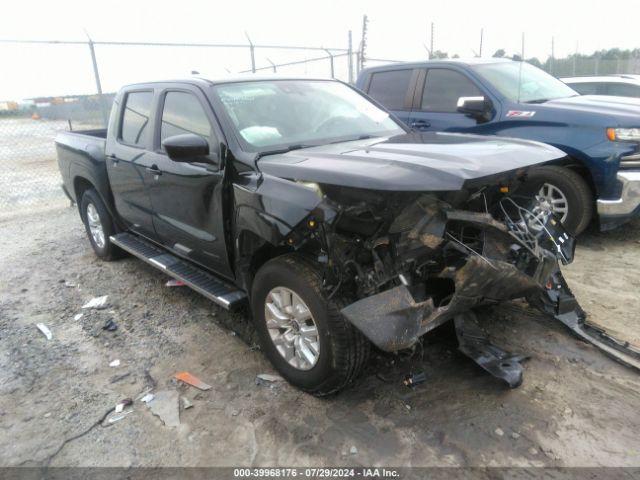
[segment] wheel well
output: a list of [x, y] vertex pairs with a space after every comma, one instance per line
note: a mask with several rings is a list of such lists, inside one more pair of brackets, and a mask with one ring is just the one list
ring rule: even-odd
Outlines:
[[268, 261], [283, 254], [293, 252], [291, 248], [283, 245], [279, 246], [275, 245], [260, 237], [254, 233], [249, 231], [245, 231], [240, 234], [237, 242], [238, 248], [238, 257], [236, 263], [238, 272], [242, 272], [242, 282], [247, 291], [250, 291], [253, 279], [258, 270]]
[[74, 190], [76, 199], [76, 203], [79, 205], [81, 201], [83, 195], [85, 191], [89, 189], [94, 188], [94, 185], [90, 181], [83, 177], [76, 177], [74, 180]]
[[582, 162], [574, 158], [569, 158], [567, 162], [564, 166], [579, 174], [586, 182], [589, 187], [595, 198], [596, 189], [594, 181], [590, 171]]

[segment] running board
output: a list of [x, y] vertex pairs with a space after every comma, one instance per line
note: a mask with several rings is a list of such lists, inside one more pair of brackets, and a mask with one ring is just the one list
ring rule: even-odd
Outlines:
[[211, 274], [196, 266], [133, 234], [125, 232], [110, 237], [111, 242], [115, 245], [183, 283], [214, 302], [229, 310], [235, 309], [245, 302], [247, 297], [246, 293], [228, 284]]

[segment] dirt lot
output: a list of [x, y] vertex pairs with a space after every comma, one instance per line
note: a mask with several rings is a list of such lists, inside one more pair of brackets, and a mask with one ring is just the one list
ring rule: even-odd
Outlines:
[[[256, 373], [274, 373], [260, 352], [253, 349], [246, 317], [229, 315], [186, 288], [165, 288], [165, 276], [133, 258], [106, 264], [94, 258], [75, 209], [58, 209], [0, 222], [0, 465], [107, 466], [319, 465], [464, 466], [640, 466], [640, 375], [613, 362], [592, 347], [573, 338], [565, 329], [517, 302], [490, 310], [486, 325], [496, 343], [531, 356], [525, 367], [525, 382], [519, 389], [509, 390], [456, 351], [456, 342], [448, 327], [427, 336], [422, 354], [373, 358], [364, 376], [350, 389], [333, 398], [320, 400], [302, 393], [279, 381], [271, 386], [256, 384]], [[640, 222], [608, 234], [590, 233], [583, 237], [575, 264], [566, 269], [571, 284], [591, 318], [638, 342], [640, 331], [638, 322], [640, 271]], [[138, 397], [146, 391], [177, 391], [194, 405], [180, 412], [180, 426], [168, 427], [143, 404], [136, 400], [129, 415], [111, 425], [103, 416], [121, 399]], [[204, 392], [174, 383], [172, 374], [186, 369], [214, 387]], [[109, 308], [74, 318], [85, 302], [97, 295], [109, 295]], [[403, 374], [418, 367], [426, 371], [427, 381], [413, 391], [402, 385]], [[54, 332], [49, 342], [35, 327], [42, 321]], [[101, 328], [110, 318], [119, 325], [115, 333]], [[120, 367], [108, 366], [119, 358]]]

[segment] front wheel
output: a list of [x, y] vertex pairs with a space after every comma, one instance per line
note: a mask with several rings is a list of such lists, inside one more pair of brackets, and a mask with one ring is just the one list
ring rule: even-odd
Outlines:
[[556, 215], [571, 234], [577, 235], [584, 231], [591, 221], [593, 214], [593, 194], [587, 183], [578, 173], [565, 167], [555, 166], [546, 166], [533, 169], [529, 174], [523, 189], [524, 194], [533, 197], [534, 203], [532, 210], [535, 215], [544, 211], [550, 211]]
[[312, 262], [298, 254], [288, 254], [269, 261], [257, 272], [253, 284], [251, 300], [253, 315], [262, 349], [276, 369], [289, 383], [303, 390], [318, 396], [329, 395], [342, 389], [356, 378], [366, 363], [371, 348], [368, 340], [340, 314], [338, 303], [328, 298], [322, 286], [322, 276]]

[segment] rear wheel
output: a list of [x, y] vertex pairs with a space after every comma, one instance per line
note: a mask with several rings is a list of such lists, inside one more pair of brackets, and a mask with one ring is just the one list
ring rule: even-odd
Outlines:
[[545, 212], [550, 211], [560, 218], [565, 228], [574, 235], [580, 234], [589, 224], [593, 215], [593, 193], [584, 179], [577, 173], [565, 167], [553, 166], [547, 166], [533, 169], [529, 174], [522, 193], [531, 196], [535, 201], [531, 211], [536, 215], [540, 215]]
[[80, 203], [80, 210], [82, 219], [84, 223], [88, 238], [94, 251], [99, 258], [109, 261], [121, 257], [123, 253], [120, 249], [111, 243], [110, 238], [115, 232], [115, 227], [111, 217], [102, 200], [98, 194], [94, 189], [88, 189], [83, 193]]
[[253, 284], [251, 300], [254, 320], [263, 351], [282, 376], [293, 385], [305, 391], [320, 396], [337, 392], [355, 379], [361, 371], [367, 361], [370, 349], [369, 341], [340, 314], [339, 303], [327, 297], [322, 286], [322, 277], [314, 265], [302, 256], [295, 254], [288, 254], [267, 262], [256, 274]]

